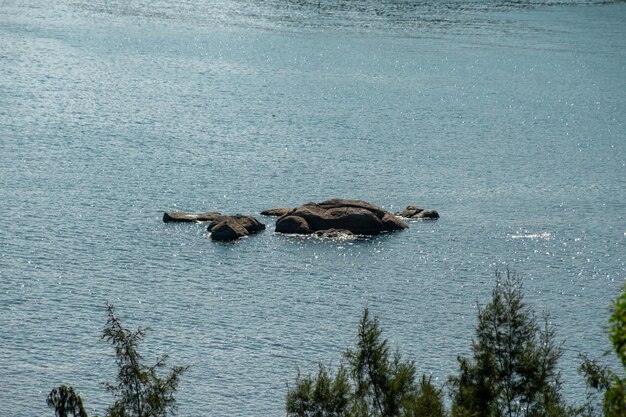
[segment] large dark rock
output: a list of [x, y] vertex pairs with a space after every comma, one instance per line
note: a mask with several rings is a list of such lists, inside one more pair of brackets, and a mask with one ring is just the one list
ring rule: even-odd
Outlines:
[[214, 226], [211, 230], [211, 239], [218, 241], [233, 241], [238, 239], [249, 234], [245, 228], [239, 223], [231, 219], [227, 219], [220, 222]]
[[259, 222], [258, 220], [251, 216], [239, 215], [240, 214], [232, 216], [217, 216], [209, 225], [207, 229], [211, 234], [211, 239], [219, 241], [232, 241], [258, 232], [265, 229], [265, 225]]
[[262, 211], [260, 214], [264, 216], [274, 216], [278, 217], [282, 216], [286, 214], [292, 210], [291, 208], [272, 208]]
[[276, 231], [283, 233], [298, 234], [306, 234], [313, 233], [309, 225], [305, 219], [299, 216], [292, 216], [288, 215], [280, 218], [277, 222]]
[[376, 235], [384, 232], [400, 230], [407, 228], [406, 224], [382, 208], [361, 200], [351, 200], [333, 199], [318, 203], [307, 203], [291, 210], [276, 221], [276, 231], [283, 233], [294, 233], [307, 234], [331, 229], [344, 230], [356, 235]]
[[222, 215], [218, 212], [192, 213], [188, 212], [165, 212], [163, 216], [163, 222], [200, 222], [213, 221], [217, 217]]

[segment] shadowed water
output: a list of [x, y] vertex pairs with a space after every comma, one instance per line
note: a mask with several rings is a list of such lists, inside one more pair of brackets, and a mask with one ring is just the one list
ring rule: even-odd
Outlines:
[[[488, 302], [495, 268], [507, 265], [524, 275], [527, 298], [538, 312], [549, 311], [566, 351], [561, 364], [568, 400], [583, 400], [584, 386], [576, 371], [579, 350], [599, 356], [609, 348], [605, 332], [610, 301], [618, 294], [625, 278], [626, 214], [626, 145], [625, 139], [626, 7], [624, 3], [553, 2], [237, 1], [75, 1], [44, 4], [36, 1], [0, 2], [0, 356], [0, 415], [51, 415], [44, 397], [59, 383], [71, 384], [83, 395], [89, 412], [101, 414], [111, 401], [99, 383], [116, 375], [111, 349], [99, 339], [105, 320], [105, 301], [113, 302], [127, 325], [152, 327], [144, 346], [147, 360], [168, 351], [171, 363], [192, 365], [178, 392], [181, 416], [283, 416], [285, 389], [299, 365], [303, 371], [315, 370], [317, 361], [337, 363], [342, 351], [352, 343], [363, 306], [380, 316], [385, 336], [441, 384], [456, 368], [456, 355], [469, 352], [477, 305]], [[362, 198], [396, 212], [409, 204], [437, 208], [442, 217], [436, 222], [412, 222], [409, 230], [372, 239], [345, 241], [302, 239], [273, 234], [273, 218], [265, 232], [230, 245], [211, 243], [202, 224], [162, 224], [163, 210], [219, 211], [252, 214], [274, 206], [290, 206], [334, 197]]]

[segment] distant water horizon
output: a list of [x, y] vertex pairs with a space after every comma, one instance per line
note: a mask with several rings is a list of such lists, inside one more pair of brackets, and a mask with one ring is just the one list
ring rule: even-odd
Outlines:
[[[488, 303], [496, 269], [508, 268], [523, 275], [526, 298], [537, 313], [548, 312], [566, 351], [560, 363], [566, 397], [573, 403], [584, 399], [584, 382], [577, 371], [581, 350], [606, 361], [608, 308], [626, 281], [626, 258], [626, 2], [551, 1], [443, 1], [439, 2], [191, 0], [180, 2], [62, 0], [51, 3], [8, 0], [0, 5], [0, 310], [0, 416], [53, 415], [44, 402], [51, 389], [63, 383], [77, 388], [90, 414], [103, 414], [111, 400], [100, 383], [115, 380], [115, 367], [110, 347], [100, 339], [107, 301], [114, 304], [125, 325], [151, 327], [142, 348], [147, 361], [168, 352], [170, 364], [191, 365], [177, 392], [180, 416], [284, 416], [286, 386], [299, 370], [315, 371], [318, 362], [337, 364], [343, 350], [352, 346], [363, 307], [379, 317], [384, 336], [439, 386], [458, 370], [456, 356], [469, 353], [478, 306]], [[373, 238], [350, 240], [303, 239], [274, 233], [274, 219], [261, 217], [259, 211], [333, 198], [363, 199], [395, 212], [411, 204], [439, 210], [439, 221], [410, 223], [410, 229]], [[163, 212], [176, 210], [252, 214], [268, 225], [266, 231], [233, 244], [217, 244], [208, 238], [205, 224], [163, 224]]]

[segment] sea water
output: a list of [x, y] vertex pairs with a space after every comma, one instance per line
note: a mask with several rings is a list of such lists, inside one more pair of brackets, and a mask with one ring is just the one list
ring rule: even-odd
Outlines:
[[[298, 370], [315, 373], [318, 361], [335, 366], [355, 340], [358, 321], [364, 307], [379, 317], [388, 342], [439, 385], [458, 369], [456, 356], [469, 354], [478, 306], [488, 303], [496, 269], [508, 268], [523, 275], [526, 299], [539, 315], [547, 311], [565, 350], [560, 366], [568, 401], [584, 399], [584, 384], [577, 372], [579, 351], [601, 357], [610, 348], [606, 333], [610, 302], [619, 294], [626, 277], [626, 6], [623, 2], [317, 1], [190, 0], [184, 1], [5, 1], [0, 4], [0, 416], [52, 415], [44, 400], [52, 388], [63, 383], [76, 387], [91, 414], [103, 414], [112, 400], [100, 383], [115, 380], [113, 351], [101, 338], [107, 301], [114, 304], [125, 326], [151, 328], [141, 348], [147, 363], [168, 352], [170, 364], [190, 365], [177, 394], [181, 416], [283, 416], [286, 390]], [[262, 218], [268, 230], [233, 244], [216, 244], [208, 238], [205, 224], [163, 224], [160, 217], [165, 209], [253, 214], [270, 207], [289, 207], [335, 197], [363, 199], [395, 212], [410, 204], [439, 210], [439, 221], [410, 222], [410, 230], [369, 239], [319, 240], [275, 235], [273, 218]]]

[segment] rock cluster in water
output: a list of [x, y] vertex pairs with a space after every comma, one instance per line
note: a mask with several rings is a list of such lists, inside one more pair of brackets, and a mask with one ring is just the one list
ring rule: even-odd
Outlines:
[[[339, 238], [352, 237], [356, 235], [364, 235], [371, 236], [405, 229], [409, 227], [399, 218], [416, 219], [439, 219], [439, 213], [433, 209], [425, 210], [412, 205], [394, 215], [380, 207], [361, 200], [333, 199], [317, 203], [310, 202], [295, 208], [274, 208], [262, 211], [261, 215], [277, 217], [275, 232], [290, 234], [310, 235], [318, 237]], [[212, 240], [227, 242], [236, 240], [242, 237], [254, 234], [265, 229], [265, 225], [252, 216], [238, 214], [229, 217], [218, 212], [195, 213], [183, 212], [166, 212], [163, 216], [163, 222], [199, 222], [210, 221], [208, 228]]]

